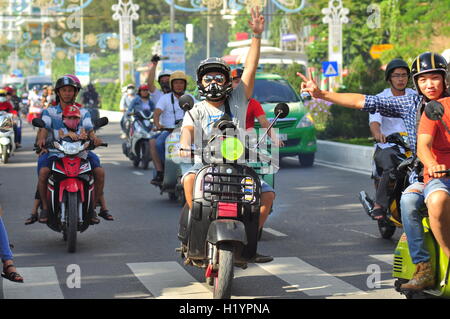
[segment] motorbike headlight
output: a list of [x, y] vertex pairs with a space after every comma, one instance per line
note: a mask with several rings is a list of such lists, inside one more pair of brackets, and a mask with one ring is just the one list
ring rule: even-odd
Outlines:
[[301, 128], [310, 127], [314, 125], [314, 121], [310, 113], [307, 113], [300, 121], [297, 125], [296, 128]]
[[244, 148], [243, 144], [238, 138], [234, 137], [228, 137], [223, 140], [221, 146], [221, 150], [222, 156], [226, 159], [230, 161], [235, 161], [240, 158], [243, 154], [244, 152]]
[[75, 155], [79, 153], [84, 148], [81, 146], [81, 142], [69, 143], [71, 142], [63, 142], [63, 144], [62, 146], [64, 150], [64, 153], [68, 155]]

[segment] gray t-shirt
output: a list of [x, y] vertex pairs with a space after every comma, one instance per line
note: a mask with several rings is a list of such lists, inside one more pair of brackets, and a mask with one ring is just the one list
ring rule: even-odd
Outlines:
[[[190, 111], [192, 118], [189, 116], [188, 112], [184, 115], [182, 127], [189, 126], [193, 126], [197, 128], [201, 127], [206, 135], [210, 134], [214, 124], [218, 120], [225, 114], [225, 105], [223, 104], [219, 107], [210, 106], [206, 101], [200, 101], [202, 102], [195, 103], [193, 107]], [[245, 89], [242, 81], [232, 92], [228, 98], [228, 101], [233, 121], [238, 128], [245, 129], [247, 108], [248, 108], [248, 101], [245, 94]], [[200, 148], [203, 146], [196, 142], [200, 139], [195, 138], [196, 147]], [[200, 162], [196, 155], [195, 162]], [[195, 134], [199, 131], [195, 130]], [[191, 120], [194, 119], [195, 123]]]

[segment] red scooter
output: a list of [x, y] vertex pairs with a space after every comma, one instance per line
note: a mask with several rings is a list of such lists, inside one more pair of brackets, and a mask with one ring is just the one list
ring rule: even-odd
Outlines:
[[[48, 181], [47, 199], [49, 203], [47, 226], [57, 232], [62, 232], [64, 241], [67, 241], [68, 252], [72, 253], [76, 251], [77, 237], [77, 231], [83, 232], [89, 227], [91, 218], [89, 211], [95, 208], [94, 197], [94, 178], [89, 160], [81, 158], [80, 154], [86, 151], [94, 149], [93, 144], [89, 141], [74, 141], [64, 139], [58, 142], [54, 141], [48, 148], [55, 149], [64, 155], [53, 162]], [[94, 123], [96, 128], [104, 126], [108, 123], [108, 118], [101, 118]], [[33, 126], [41, 128], [46, 127], [42, 119], [34, 119], [32, 122]], [[108, 146], [105, 143], [99, 146]]]

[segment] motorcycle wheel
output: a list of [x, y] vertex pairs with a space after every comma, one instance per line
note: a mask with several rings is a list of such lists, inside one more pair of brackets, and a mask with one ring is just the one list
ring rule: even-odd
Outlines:
[[5, 164], [7, 164], [9, 159], [8, 148], [6, 145], [2, 145], [2, 162]]
[[232, 283], [234, 275], [234, 257], [233, 246], [230, 244], [221, 244], [218, 248], [219, 259], [219, 263], [218, 276], [214, 278], [214, 282], [213, 299], [230, 299], [231, 295]]
[[396, 226], [392, 225], [390, 222], [383, 219], [379, 220], [378, 221], [378, 225], [379, 231], [383, 239], [389, 239], [393, 236], [394, 232], [395, 234]]
[[69, 253], [74, 253], [76, 250], [77, 235], [78, 225], [78, 193], [68, 193], [68, 203], [67, 208], [68, 206], [67, 233], [67, 247]]

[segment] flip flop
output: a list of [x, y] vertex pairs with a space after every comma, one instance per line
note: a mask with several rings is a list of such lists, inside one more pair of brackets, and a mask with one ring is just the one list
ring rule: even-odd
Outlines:
[[39, 217], [38, 219], [38, 213], [31, 213], [30, 219], [29, 217], [25, 222], [25, 225], [29, 225], [34, 223], [38, 221]]

